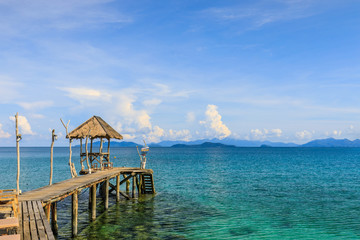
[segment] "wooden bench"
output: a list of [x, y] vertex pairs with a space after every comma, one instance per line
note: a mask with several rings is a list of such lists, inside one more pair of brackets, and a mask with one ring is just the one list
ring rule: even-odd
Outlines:
[[0, 236], [0, 240], [19, 240], [21, 239], [20, 234], [14, 234], [12, 235], [6, 235]]

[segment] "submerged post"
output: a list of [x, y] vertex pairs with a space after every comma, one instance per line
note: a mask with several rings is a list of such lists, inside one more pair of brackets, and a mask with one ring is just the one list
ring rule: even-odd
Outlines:
[[73, 237], [77, 236], [78, 230], [78, 191], [75, 191], [72, 196], [72, 235]]
[[135, 180], [136, 176], [135, 174], [132, 178], [132, 198], [135, 198]]

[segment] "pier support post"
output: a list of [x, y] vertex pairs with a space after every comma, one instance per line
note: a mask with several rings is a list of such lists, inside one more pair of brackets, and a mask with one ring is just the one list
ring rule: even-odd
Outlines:
[[51, 204], [52, 203], [48, 204], [44, 207], [45, 214], [48, 222], [50, 222], [50, 216]]
[[136, 175], [132, 177], [132, 198], [135, 198], [135, 181]]
[[117, 175], [116, 178], [116, 201], [119, 202], [120, 200], [120, 175]]
[[78, 191], [75, 191], [72, 196], [72, 235], [73, 237], [77, 236], [78, 232]]
[[109, 205], [109, 178], [107, 178], [104, 183], [105, 183], [105, 191], [104, 196], [105, 194], [104, 199], [105, 197], [104, 201], [104, 205], [106, 211], [107, 210]]
[[[126, 194], [129, 195], [129, 190], [130, 192], [129, 188], [130, 190], [130, 180], [127, 180], [126, 183]], [[127, 178], [127, 175], [123, 174], [124, 179]]]
[[138, 195], [139, 197], [141, 194], [140, 185], [139, 181], [140, 175], [139, 176], [135, 176], [136, 184]]
[[57, 202], [53, 202], [51, 205], [51, 223], [52, 229], [54, 234], [57, 235], [58, 231], [57, 216]]
[[96, 219], [96, 184], [95, 184], [91, 186], [90, 199], [91, 197], [91, 219], [94, 220]]

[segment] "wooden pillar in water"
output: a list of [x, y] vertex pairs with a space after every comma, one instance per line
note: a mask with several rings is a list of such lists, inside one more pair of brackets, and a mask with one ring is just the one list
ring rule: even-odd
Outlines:
[[119, 202], [120, 200], [120, 175], [117, 175], [116, 178], [116, 201]]
[[[130, 190], [130, 180], [127, 180], [126, 183], [126, 194], [129, 195], [129, 190], [130, 192], [129, 188]], [[124, 179], [128, 176], [125, 174], [123, 174]]]
[[136, 175], [132, 177], [132, 198], [135, 198], [135, 181]]
[[77, 236], [78, 232], [78, 191], [75, 191], [72, 196], [72, 235], [73, 237]]
[[105, 188], [104, 186], [105, 191], [104, 196], [105, 194], [104, 199], [105, 197], [104, 202], [104, 206], [105, 210], [107, 210], [109, 205], [109, 178], [107, 178], [105, 182]]
[[91, 195], [91, 219], [94, 220], [96, 219], [96, 184], [95, 184], [91, 186], [90, 197]]
[[48, 204], [44, 207], [45, 214], [48, 222], [50, 222], [50, 216], [51, 204], [52, 203]]
[[51, 205], [51, 223], [52, 229], [55, 235], [57, 235], [58, 231], [57, 216], [57, 202], [53, 202]]

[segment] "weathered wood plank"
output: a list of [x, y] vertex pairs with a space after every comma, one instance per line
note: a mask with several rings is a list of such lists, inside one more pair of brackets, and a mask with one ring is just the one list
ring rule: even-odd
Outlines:
[[41, 219], [39, 210], [38, 206], [35, 201], [32, 201], [30, 202], [33, 207], [34, 214], [35, 216], [35, 220], [38, 232], [39, 239], [42, 240], [44, 239], [45, 240], [47, 239], [46, 236], [45, 230], [42, 219]]
[[31, 239], [34, 240], [38, 240], [37, 226], [36, 225], [33, 209], [31, 202], [32, 201], [28, 201], [27, 204], [29, 215], [30, 229]]
[[30, 239], [31, 237], [30, 233], [29, 216], [27, 204], [27, 202], [22, 202], [23, 219], [23, 239], [26, 240]]
[[39, 211], [41, 219], [42, 219], [43, 223], [46, 233], [48, 240], [55, 240], [55, 238], [52, 231], [51, 230], [50, 224], [49, 223], [46, 219], [45, 213], [44, 213], [41, 202], [40, 201], [36, 201], [35, 204], [39, 205], [38, 206]]

